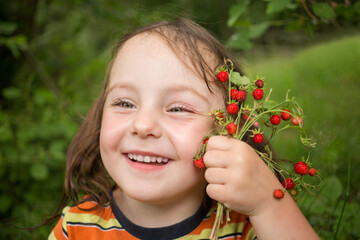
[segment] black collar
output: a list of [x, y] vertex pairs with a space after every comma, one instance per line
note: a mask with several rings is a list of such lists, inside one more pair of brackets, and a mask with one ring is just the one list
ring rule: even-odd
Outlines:
[[151, 240], [155, 239], [159, 240], [166, 239], [174, 239], [179, 238], [186, 235], [190, 233], [197, 228], [206, 216], [208, 212], [211, 205], [211, 199], [207, 197], [206, 204], [202, 204], [194, 215], [176, 224], [164, 227], [156, 228], [148, 228], [142, 227], [131, 222], [121, 211], [115, 202], [113, 196], [113, 189], [111, 189], [109, 193], [111, 198], [111, 205], [114, 215], [119, 222], [122, 227], [128, 232], [134, 236], [140, 239], [146, 240], [147, 239]]

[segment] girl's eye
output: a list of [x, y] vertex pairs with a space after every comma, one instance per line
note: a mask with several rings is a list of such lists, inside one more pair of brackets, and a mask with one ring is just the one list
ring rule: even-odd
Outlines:
[[129, 102], [124, 100], [119, 99], [115, 101], [114, 101], [112, 105], [115, 106], [117, 106], [123, 108], [135, 108], [135, 106]]
[[177, 106], [172, 108], [168, 111], [173, 112], [192, 112], [191, 110], [184, 106]]
[[185, 110], [179, 107], [175, 107], [175, 108], [170, 109], [170, 112], [181, 112], [185, 111]]

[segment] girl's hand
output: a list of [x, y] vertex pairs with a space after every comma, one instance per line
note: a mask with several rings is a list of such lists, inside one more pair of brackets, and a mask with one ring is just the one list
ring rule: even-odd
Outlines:
[[285, 194], [284, 198], [279, 200], [273, 197], [273, 191], [277, 188], [282, 188], [280, 183], [270, 169], [249, 145], [235, 139], [222, 136], [214, 136], [209, 139], [206, 152], [204, 156], [204, 162], [207, 168], [205, 172], [205, 177], [208, 182], [207, 192], [210, 197], [224, 204], [227, 208], [249, 216], [252, 225], [259, 239], [303, 239], [320, 240], [289, 194]]
[[204, 156], [204, 162], [207, 168], [205, 172], [205, 177], [208, 182], [207, 193], [211, 198], [223, 203], [229, 209], [251, 216], [255, 216], [265, 209], [273, 201], [277, 201], [273, 196], [273, 191], [277, 188], [282, 188], [280, 183], [270, 169], [249, 145], [244, 142], [231, 138], [223, 136], [214, 136], [209, 139], [206, 152]]

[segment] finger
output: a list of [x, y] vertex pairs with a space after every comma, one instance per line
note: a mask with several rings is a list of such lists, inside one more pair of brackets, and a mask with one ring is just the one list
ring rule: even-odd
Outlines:
[[209, 138], [206, 149], [207, 151], [214, 150], [223, 150], [225, 151], [230, 149], [234, 143], [238, 142], [238, 140], [231, 138], [227, 136], [213, 136]]
[[222, 168], [207, 168], [205, 172], [205, 178], [209, 184], [225, 184], [228, 176], [228, 172], [226, 169]]
[[206, 188], [207, 195], [211, 198], [217, 201], [224, 203], [227, 198], [226, 194], [226, 185], [218, 184], [208, 184]]
[[229, 155], [227, 151], [211, 150], [206, 152], [203, 157], [205, 166], [208, 168], [226, 168], [228, 165], [227, 160]]

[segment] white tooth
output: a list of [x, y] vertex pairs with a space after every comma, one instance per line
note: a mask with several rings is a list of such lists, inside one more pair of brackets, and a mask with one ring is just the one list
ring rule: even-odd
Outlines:
[[157, 157], [156, 161], [159, 163], [163, 162], [162, 161], [162, 157]]
[[134, 154], [131, 155], [133, 155], [133, 159], [136, 160], [138, 159], [138, 156]]
[[145, 161], [144, 160], [142, 155], [138, 155], [137, 157], [137, 161], [141, 162]]
[[151, 162], [155, 163], [156, 161], [156, 157], [152, 156], [153, 157], [150, 157]]
[[168, 160], [167, 158], [163, 158], [162, 160], [165, 164], [166, 162], [167, 164]]
[[144, 158], [144, 162], [150, 163], [148, 162], [152, 161], [150, 160], [150, 156], [145, 156]]
[[133, 159], [133, 154], [129, 153], [128, 156], [129, 159]]

